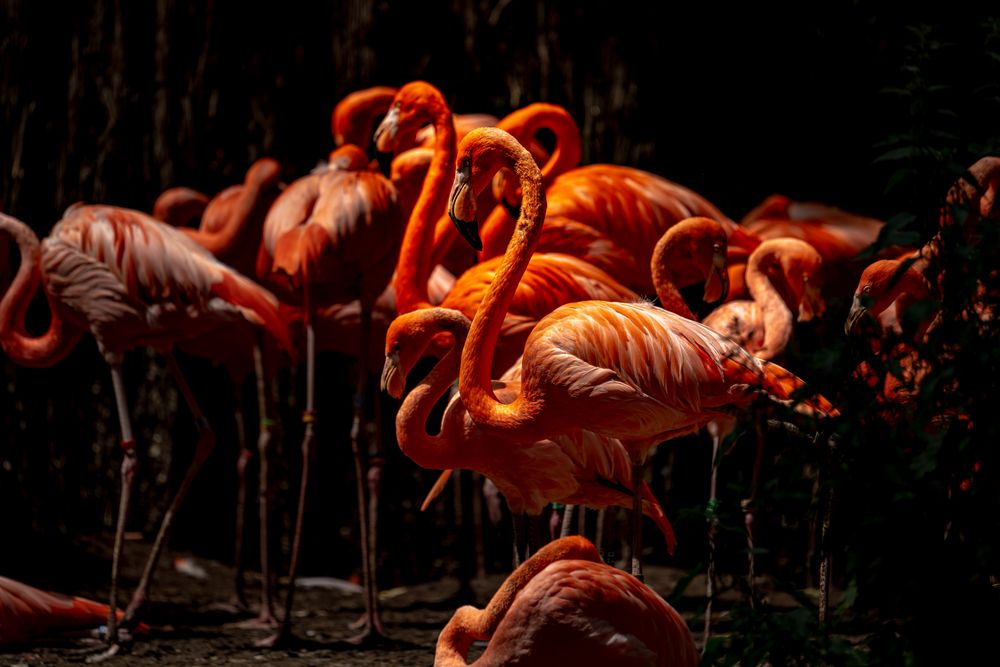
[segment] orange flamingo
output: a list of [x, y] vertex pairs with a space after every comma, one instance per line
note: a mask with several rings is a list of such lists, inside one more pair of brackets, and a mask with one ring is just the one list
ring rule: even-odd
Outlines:
[[[49, 637], [54, 632], [100, 625], [108, 620], [109, 606], [83, 598], [69, 596], [44, 591], [5, 577], [0, 577], [0, 646], [22, 644]], [[135, 629], [141, 633], [149, 630], [147, 626], [141, 624]], [[121, 621], [122, 612], [118, 611], [116, 615]]]
[[[261, 158], [250, 167], [242, 184], [228, 187], [210, 200], [203, 194], [188, 188], [172, 188], [160, 195], [153, 207], [153, 216], [176, 226], [186, 224], [195, 217], [202, 218], [198, 230], [182, 226], [180, 230], [229, 266], [246, 275], [252, 275], [266, 214], [280, 192], [280, 166], [274, 159]], [[257, 447], [261, 463], [258, 490], [261, 531], [260, 555], [265, 582], [269, 582], [268, 501], [267, 485], [269, 452], [274, 411], [265, 380], [274, 376], [274, 355], [258, 337], [244, 327], [235, 327], [226, 337], [213, 336], [190, 345], [180, 345], [183, 350], [221, 362], [227, 370], [236, 389], [236, 419], [240, 453], [237, 462], [237, 504], [234, 555], [236, 605], [245, 609], [247, 605], [244, 590], [243, 537], [246, 491], [245, 468], [253, 453], [246, 445], [242, 412], [242, 384], [250, 373], [258, 376], [257, 388], [260, 425]], [[270, 585], [264, 585], [258, 624], [275, 625]]]
[[[167, 353], [175, 343], [209, 334], [240, 319], [264, 327], [287, 348], [291, 349], [273, 295], [222, 264], [179, 231], [136, 211], [107, 206], [73, 205], [42, 244], [21, 221], [0, 214], [0, 230], [13, 237], [22, 251], [18, 274], [0, 304], [0, 344], [13, 362], [28, 366], [50, 366], [63, 358], [88, 328], [94, 335], [103, 356], [111, 367], [122, 433], [122, 488], [113, 556], [108, 639], [110, 653], [117, 652], [117, 592], [119, 565], [136, 457], [121, 370], [122, 355], [130, 348], [146, 345]], [[197, 472], [214, 445], [214, 436], [171, 354], [167, 358], [200, 431], [195, 457], [163, 520], [147, 565], [150, 577], [177, 510]], [[41, 280], [51, 309], [51, 320], [47, 333], [34, 338], [24, 331], [26, 307]]]
[[[397, 92], [393, 87], [377, 86], [353, 92], [344, 97], [335, 107], [331, 115], [331, 128], [336, 146], [352, 144], [366, 149], [370, 144], [377, 119], [387, 113]], [[495, 125], [497, 121], [496, 117], [486, 114], [460, 114], [455, 117], [456, 129], [461, 137], [475, 128]], [[425, 128], [415, 128], [399, 145], [400, 152], [423, 146], [427, 147], [434, 143], [433, 130]]]
[[[705, 282], [704, 300], [709, 303], [721, 301], [724, 297], [728, 286], [725, 268], [726, 248], [726, 236], [724, 228], [716, 221], [706, 218], [690, 218], [676, 224], [667, 231], [657, 244], [651, 262], [651, 273], [662, 308], [692, 319], [691, 311], [678, 289], [700, 282]], [[452, 470], [446, 470], [425, 498], [422, 509], [429, 505], [444, 488]], [[563, 257], [562, 255], [533, 255], [533, 262], [539, 257]], [[524, 290], [524, 278], [518, 285], [518, 290]], [[531, 263], [524, 276], [530, 276]], [[399, 333], [406, 341], [404, 330]], [[488, 284], [481, 289], [484, 293]], [[639, 300], [637, 296], [630, 300]], [[397, 438], [402, 442], [402, 435]]]
[[[409, 372], [423, 355], [436, 331], [446, 331], [450, 345], [430, 374], [409, 394], [397, 413], [396, 429], [400, 450], [423, 468], [460, 468], [476, 470], [487, 476], [505, 496], [512, 513], [539, 514], [549, 503], [580, 504], [596, 507], [615, 505], [631, 507], [631, 465], [625, 449], [618, 440], [585, 431], [579, 431], [533, 442], [513, 443], [478, 426], [470, 417], [458, 395], [452, 396], [442, 418], [439, 435], [431, 436], [426, 433], [427, 420], [433, 408], [459, 375], [459, 359], [471, 322], [460, 312], [444, 308], [426, 308], [398, 317], [391, 326], [386, 337], [386, 359], [382, 377], [382, 388], [395, 398], [401, 398]], [[655, 521], [665, 536], [670, 553], [674, 550], [675, 538], [668, 521], [647, 486], [642, 483], [643, 511]], [[516, 365], [493, 386], [500, 397], [512, 397], [516, 392], [520, 367]]]
[[753, 354], [763, 359], [773, 359], [785, 349], [792, 334], [793, 314], [789, 306], [796, 307], [798, 321], [803, 322], [823, 315], [826, 308], [820, 292], [823, 282], [823, 259], [812, 246], [797, 239], [783, 238], [764, 242], [751, 254], [746, 271], [746, 280], [752, 301], [729, 301], [705, 317], [704, 323], [716, 331], [729, 337]]
[[[462, 359], [459, 389], [468, 412], [479, 425], [516, 441], [537, 440], [583, 429], [621, 439], [634, 463], [633, 482], [641, 480], [641, 464], [650, 448], [661, 441], [690, 433], [737, 408], [748, 405], [760, 391], [785, 400], [804, 383], [778, 366], [764, 362], [705, 326], [648, 305], [591, 301], [562, 306], [539, 322], [529, 336], [522, 359], [520, 391], [507, 404], [496, 398], [490, 378], [494, 350], [508, 308], [534, 248], [546, 212], [540, 173], [529, 153], [504, 131], [485, 127], [467, 135], [459, 149], [458, 164], [448, 212], [463, 235], [475, 247], [479, 242], [474, 198], [502, 165], [519, 176], [523, 197], [521, 213], [506, 255], [475, 316]], [[826, 415], [834, 409], [819, 397], [808, 406]], [[640, 571], [638, 543], [633, 547], [633, 570]], [[634, 493], [634, 518], [640, 515], [638, 487]], [[639, 539], [639, 530], [633, 530], [634, 543]]]
[[[896, 260], [881, 260], [873, 263], [865, 269], [859, 281], [845, 325], [845, 333], [850, 335], [864, 317], [870, 315], [882, 320], [884, 329], [903, 334], [904, 312], [915, 302], [930, 298], [933, 293], [930, 283], [917, 268], [911, 256]], [[878, 337], [872, 340], [873, 351], [881, 357], [887, 368], [899, 367], [899, 374], [888, 370], [882, 382], [869, 362], [862, 362], [854, 374], [878, 391], [878, 400], [885, 404], [905, 404], [911, 402], [918, 390], [920, 382], [930, 369], [929, 364], [918, 353], [913, 344], [923, 341], [934, 320], [930, 316], [917, 324], [917, 328], [894, 345], [885, 347]]]
[[356, 353], [358, 373], [351, 438], [357, 482], [366, 601], [366, 630], [356, 638], [357, 642], [377, 637], [381, 631], [369, 543], [365, 491], [366, 482], [358, 439], [364, 414], [364, 399], [368, 384], [372, 312], [392, 273], [402, 233], [403, 221], [396, 192], [387, 178], [367, 167], [367, 157], [353, 145], [335, 152], [333, 162], [290, 184], [273, 205], [265, 221], [263, 239], [257, 259], [257, 273], [285, 302], [304, 308], [307, 367], [305, 422], [302, 477], [290, 563], [289, 588], [286, 596], [285, 615], [278, 633], [263, 642], [271, 645], [289, 637], [294, 590], [314, 430], [315, 313], [320, 307], [359, 300], [361, 344]]
[[508, 577], [483, 611], [467, 605], [458, 609], [438, 637], [434, 667], [455, 667], [467, 664], [466, 659], [473, 641], [489, 641], [481, 657], [472, 664], [483, 667], [514, 664], [541, 667], [553, 664], [682, 667], [694, 667], [699, 664], [699, 655], [684, 619], [657, 594], [633, 576], [604, 564], [594, 545], [582, 537], [571, 535], [546, 545]]
[[[405, 85], [396, 96], [392, 110], [377, 130], [379, 150], [394, 149], [393, 137], [408, 134], [412, 128], [431, 120], [435, 129], [436, 144], [431, 166], [405, 232], [398, 261], [395, 282], [398, 312], [402, 314], [431, 306], [427, 291], [432, 262], [426, 249], [432, 244], [438, 210], [443, 211], [451, 179], [449, 171], [454, 162], [455, 144], [451, 113], [438, 89], [422, 81]], [[563, 303], [591, 299], [632, 301], [638, 297], [635, 293], [622, 286], [604, 272], [574, 257], [557, 254], [532, 256], [505, 321], [494, 363], [494, 371], [499, 375], [519, 357], [528, 334], [540, 318]], [[500, 264], [500, 257], [470, 268], [458, 278], [440, 306], [460, 311], [470, 318], [474, 315]]]

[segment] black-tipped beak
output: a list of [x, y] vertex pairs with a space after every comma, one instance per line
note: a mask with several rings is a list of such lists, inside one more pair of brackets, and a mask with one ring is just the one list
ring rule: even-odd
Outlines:
[[390, 153], [394, 152], [396, 146], [396, 142], [399, 126], [399, 107], [394, 105], [383, 118], [373, 135], [373, 141], [376, 151]]
[[853, 300], [852, 305], [845, 323], [845, 334], [850, 335], [857, 324], [869, 311], [867, 307], [863, 305], [860, 299], [856, 296]]
[[381, 390], [387, 393], [392, 397], [398, 399], [402, 397], [405, 389], [405, 379], [400, 371], [399, 364], [399, 356], [397, 352], [392, 352], [386, 355], [386, 360], [384, 365], [380, 383]]
[[726, 265], [726, 257], [724, 251], [719, 251], [714, 254], [711, 272], [705, 286], [703, 298], [708, 308], [714, 308], [722, 303], [728, 295], [729, 287], [729, 276]]
[[457, 169], [449, 203], [448, 212], [450, 218], [461, 235], [477, 252], [482, 250], [483, 246], [480, 236], [478, 224], [476, 220], [475, 199], [472, 192], [470, 170], [467, 164]]

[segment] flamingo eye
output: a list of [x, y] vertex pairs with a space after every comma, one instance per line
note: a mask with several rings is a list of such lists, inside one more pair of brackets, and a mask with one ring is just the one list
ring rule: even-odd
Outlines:
[[871, 285], [869, 284], [864, 286], [862, 290], [863, 294], [867, 294], [866, 295], [871, 293]]
[[400, 344], [398, 341], [394, 343], [393, 347], [393, 351], [395, 352], [399, 352], [401, 348]]

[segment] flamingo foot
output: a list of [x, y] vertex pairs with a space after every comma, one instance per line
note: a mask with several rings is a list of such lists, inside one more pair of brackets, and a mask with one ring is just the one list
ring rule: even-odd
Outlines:
[[281, 624], [279, 630], [274, 634], [254, 642], [254, 646], [261, 648], [288, 648], [298, 643], [298, 638], [292, 633], [288, 624]]
[[[361, 626], [363, 628], [361, 632], [345, 640], [349, 644], [363, 648], [382, 647], [391, 646], [396, 642], [384, 634], [380, 620], [376, 619], [371, 623], [364, 622]], [[356, 623], [351, 625], [355, 627]]]
[[272, 630], [279, 627], [280, 622], [272, 612], [268, 612], [262, 611], [257, 617], [243, 621], [235, 625], [239, 629], [262, 630]]

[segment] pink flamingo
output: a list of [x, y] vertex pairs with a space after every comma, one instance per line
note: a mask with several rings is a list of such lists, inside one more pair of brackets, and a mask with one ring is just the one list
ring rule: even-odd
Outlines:
[[[122, 433], [122, 488], [113, 556], [108, 638], [110, 655], [118, 650], [116, 607], [119, 565], [136, 457], [121, 369], [124, 351], [145, 344], [165, 353], [183, 395], [194, 416], [200, 433], [195, 457], [161, 525], [139, 589], [149, 585], [152, 572], [176, 512], [194, 478], [214, 444], [214, 435], [168, 350], [179, 341], [206, 336], [238, 320], [264, 327], [287, 348], [291, 348], [273, 295], [222, 264], [179, 231], [136, 211], [107, 206], [73, 205], [41, 245], [28, 227], [10, 216], [0, 215], [0, 230], [14, 238], [22, 254], [17, 275], [0, 304], [0, 344], [13, 362], [28, 366], [49, 366], [64, 358], [87, 329], [95, 336], [100, 352], [111, 367]], [[52, 314], [48, 331], [39, 337], [29, 336], [24, 329], [25, 310], [39, 283], [43, 283]]]
[[594, 545], [582, 537], [571, 535], [546, 545], [508, 577], [483, 611], [467, 605], [457, 610], [438, 638], [434, 667], [464, 666], [473, 641], [489, 641], [481, 657], [472, 664], [482, 667], [509, 665], [548, 667], [554, 664], [678, 667], [694, 667], [699, 664], [699, 655], [685, 621], [670, 605], [635, 577], [604, 564]]

